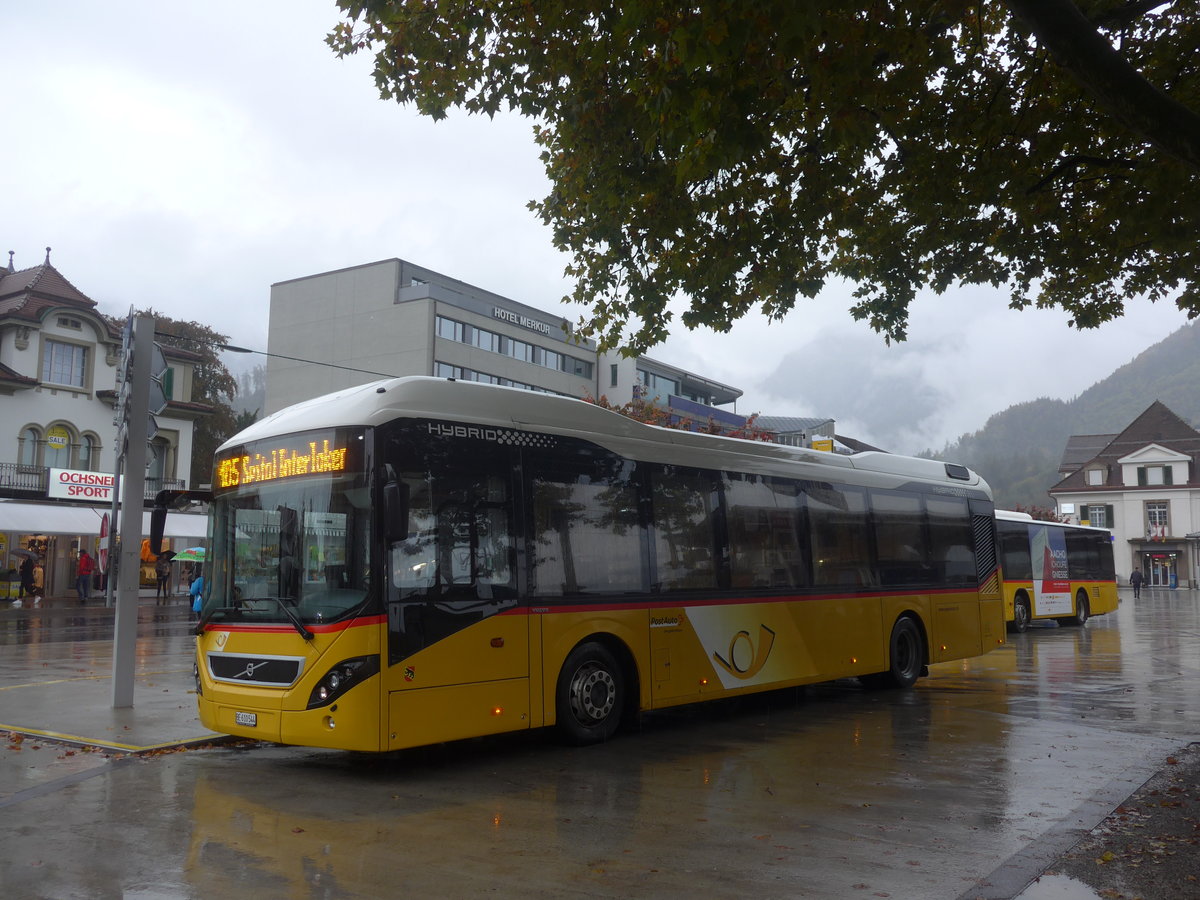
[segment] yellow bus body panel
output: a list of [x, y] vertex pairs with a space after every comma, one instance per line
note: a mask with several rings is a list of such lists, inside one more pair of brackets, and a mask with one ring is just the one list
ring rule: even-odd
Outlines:
[[1053, 620], [1076, 614], [1078, 605], [1077, 598], [1081, 590], [1088, 596], [1089, 616], [1103, 615], [1115, 611], [1119, 605], [1119, 595], [1116, 583], [1109, 581], [1070, 581], [1070, 600], [1071, 606], [1069, 611], [1038, 612], [1034, 581], [1006, 580], [1004, 584], [1004, 614], [1006, 623], [1014, 622], [1015, 615], [1015, 602], [1019, 593], [1024, 592], [1030, 602], [1031, 621], [1040, 621]]
[[389, 724], [388, 749], [399, 749], [530, 728], [528, 679], [523, 678], [389, 692]]
[[[376, 622], [316, 636], [310, 643], [293, 631], [211, 628], [196, 640], [201, 670], [200, 719], [212, 731], [261, 740], [362, 751], [390, 750], [555, 724], [558, 675], [572, 649], [590, 640], [603, 641], [628, 660], [636, 680], [638, 709], [649, 710], [733, 695], [870, 674], [887, 670], [890, 636], [897, 618], [913, 616], [923, 631], [931, 664], [978, 655], [1004, 642], [1001, 599], [966, 591], [959, 593], [830, 597], [570, 611], [534, 608], [488, 617], [392, 665], [387, 665], [386, 624]], [[208, 652], [305, 658], [297, 684], [287, 688], [215, 681], [204, 661]], [[379, 654], [383, 670], [323, 707], [305, 709], [313, 689], [334, 663], [370, 653]], [[254, 713], [256, 725], [239, 724], [237, 713]]]
[[496, 615], [473, 624], [386, 668], [383, 681], [386, 697], [387, 749], [396, 749], [529, 728], [542, 717], [531, 715], [529, 617], [524, 612]]
[[[384, 625], [373, 622], [330, 632], [316, 633], [310, 642], [293, 630], [239, 629], [210, 628], [197, 638], [197, 662], [200, 672], [199, 718], [204, 726], [213, 731], [265, 741], [363, 751], [378, 751], [384, 748], [381, 731], [381, 677], [377, 674], [354, 686], [332, 704], [312, 709], [305, 708], [314, 688], [335, 663], [355, 657], [379, 654]], [[265, 657], [301, 657], [305, 662], [297, 682], [290, 686], [267, 686], [231, 683], [214, 679], [207, 662], [209, 652]], [[251, 726], [237, 722], [237, 713], [254, 715], [256, 724]]]

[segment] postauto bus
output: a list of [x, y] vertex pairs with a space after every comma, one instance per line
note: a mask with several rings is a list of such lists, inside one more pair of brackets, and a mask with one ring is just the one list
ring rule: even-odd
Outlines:
[[980, 655], [1005, 641], [992, 500], [986, 482], [965, 467], [874, 452], [846, 455], [648, 426], [584, 401], [469, 382], [410, 376], [368, 384], [296, 405], [252, 425], [217, 449], [210, 509], [210, 549], [196, 654], [200, 720], [210, 730], [288, 744], [379, 751], [553, 725], [573, 743], [602, 742], [643, 711], [751, 692], [854, 676], [871, 685], [909, 687], [933, 664]]

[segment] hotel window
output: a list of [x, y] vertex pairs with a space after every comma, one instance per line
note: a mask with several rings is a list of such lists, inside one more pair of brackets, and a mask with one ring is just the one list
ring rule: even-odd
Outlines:
[[672, 395], [679, 395], [679, 386], [676, 381], [647, 371], [638, 369], [638, 380], [647, 387], [645, 395], [646, 399], [654, 399], [658, 397], [666, 398]]
[[526, 362], [533, 362], [534, 356], [534, 347], [527, 342], [510, 338], [507, 342], [507, 355], [513, 358]]
[[465, 326], [461, 323], [438, 315], [436, 322], [436, 326], [437, 336], [449, 340], [455, 341], [460, 343], [465, 341]]
[[42, 381], [49, 384], [62, 385], [78, 388], [85, 388], [86, 382], [87, 348], [82, 346], [47, 339], [45, 343], [41, 377]]
[[493, 352], [500, 352], [500, 335], [480, 328], [472, 328], [472, 338], [471, 343], [478, 348]]

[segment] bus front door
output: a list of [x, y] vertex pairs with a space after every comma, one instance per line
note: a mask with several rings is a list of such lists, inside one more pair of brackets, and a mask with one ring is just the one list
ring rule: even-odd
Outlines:
[[388, 749], [420, 745], [530, 727], [528, 617], [518, 614], [511, 504], [495, 483], [484, 478], [485, 486], [460, 485], [454, 491], [425, 481], [425, 495], [412, 490], [411, 527], [407, 538], [391, 546], [389, 566], [391, 582], [388, 606]]

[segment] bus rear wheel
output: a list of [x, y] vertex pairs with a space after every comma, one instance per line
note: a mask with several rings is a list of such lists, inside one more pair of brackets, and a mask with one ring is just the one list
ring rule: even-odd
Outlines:
[[894, 687], [907, 688], [915, 684], [924, 667], [925, 651], [924, 642], [920, 629], [911, 617], [905, 616], [898, 619], [894, 625], [889, 643], [889, 667], [887, 671], [864, 676], [860, 679], [867, 687], [874, 688]]
[[1057, 620], [1060, 625], [1069, 626], [1083, 626], [1090, 617], [1090, 608], [1087, 594], [1082, 590], [1078, 592], [1076, 599], [1076, 611], [1073, 616], [1065, 617]]
[[1014, 603], [1014, 616], [1013, 620], [1010, 624], [1010, 629], [1015, 633], [1024, 633], [1028, 628], [1031, 622], [1031, 612], [1028, 598], [1023, 593], [1015, 598]]
[[612, 653], [600, 643], [588, 642], [577, 646], [569, 655], [559, 675], [556, 693], [556, 713], [558, 730], [569, 743], [582, 745], [606, 741], [616, 733], [622, 718], [626, 701], [623, 672]]

